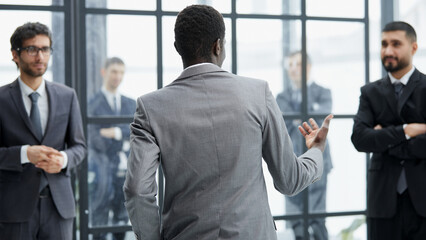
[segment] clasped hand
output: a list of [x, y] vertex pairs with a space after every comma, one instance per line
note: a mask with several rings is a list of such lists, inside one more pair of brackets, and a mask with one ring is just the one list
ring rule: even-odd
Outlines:
[[298, 126], [300, 133], [304, 136], [307, 148], [310, 149], [313, 147], [317, 147], [318, 148], [323, 152], [324, 152], [326, 144], [326, 140], [328, 132], [330, 121], [333, 117], [332, 113], [325, 118], [321, 127], [319, 127], [315, 120], [312, 118], [309, 119], [310, 126], [307, 122], [303, 122], [302, 126]]
[[27, 147], [27, 155], [30, 162], [34, 164], [37, 168], [40, 168], [49, 173], [57, 173], [61, 171], [63, 164], [64, 161], [63, 156], [60, 152], [53, 148], [47, 146], [41, 145], [36, 145], [32, 146]]

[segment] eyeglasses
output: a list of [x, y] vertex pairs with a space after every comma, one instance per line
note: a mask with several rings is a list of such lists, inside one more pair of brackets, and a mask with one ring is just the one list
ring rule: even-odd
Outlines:
[[16, 51], [21, 52], [25, 50], [29, 56], [34, 56], [38, 55], [39, 51], [41, 51], [44, 56], [49, 56], [52, 52], [54, 50], [50, 47], [44, 47], [40, 48], [33, 46], [27, 46], [29, 47], [21, 48], [17, 48]]

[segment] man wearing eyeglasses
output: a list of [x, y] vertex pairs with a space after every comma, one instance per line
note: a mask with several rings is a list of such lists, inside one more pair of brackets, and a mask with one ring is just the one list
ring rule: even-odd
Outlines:
[[47, 81], [42, 77], [46, 71], [52, 50], [51, 32], [45, 25], [38, 23], [26, 23], [16, 29], [10, 40], [13, 59], [20, 72], [20, 76], [13, 82], [0, 88], [0, 239], [16, 240], [37, 239], [72, 239], [72, 227], [75, 214], [75, 206], [70, 179], [71, 172], [83, 159], [86, 153], [86, 148], [79, 105], [75, 91], [63, 85]]

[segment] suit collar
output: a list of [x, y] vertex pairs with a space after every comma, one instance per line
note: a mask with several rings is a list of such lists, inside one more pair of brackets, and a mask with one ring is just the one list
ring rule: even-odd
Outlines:
[[400, 115], [402, 108], [408, 99], [415, 89], [419, 82], [421, 73], [416, 69], [415, 69], [408, 81], [407, 85], [404, 88], [398, 104], [398, 102], [395, 96], [394, 88], [392, 84], [389, 76], [387, 76], [383, 79], [382, 80], [383, 88], [383, 92], [388, 102], [391, 107], [391, 109], [395, 109], [397, 114]]
[[419, 82], [420, 76], [420, 72], [416, 69], [415, 69], [408, 81], [407, 85], [404, 88], [402, 94], [400, 98], [401, 98], [398, 105], [398, 113], [401, 113], [402, 108], [408, 99], [411, 94], [412, 94]]
[[44, 139], [46, 138], [51, 131], [53, 121], [56, 114], [56, 111], [58, 103], [60, 100], [60, 95], [59, 97], [57, 91], [54, 91], [54, 87], [55, 87], [53, 83], [46, 81], [46, 90], [48, 97], [48, 106], [49, 104], [48, 118], [45, 131], [43, 138]]
[[410, 78], [414, 72], [415, 71], [415, 67], [413, 65], [412, 67], [401, 79], [397, 79], [394, 77], [392, 75], [389, 71], [388, 74], [388, 75], [392, 84], [394, 84], [398, 82], [402, 83], [403, 85], [407, 85]]
[[16, 108], [28, 129], [30, 130], [33, 135], [35, 139], [39, 140], [36, 133], [33, 128], [32, 124], [28, 115], [25, 109], [25, 107], [22, 98], [22, 93], [20, 87], [19, 80], [17, 79], [9, 85], [10, 87], [10, 92], [9, 92], [14, 103]]
[[197, 75], [214, 72], [226, 72], [226, 71], [214, 64], [209, 63], [207, 64], [199, 64], [186, 68], [175, 81], [180, 80], [192, 77]]

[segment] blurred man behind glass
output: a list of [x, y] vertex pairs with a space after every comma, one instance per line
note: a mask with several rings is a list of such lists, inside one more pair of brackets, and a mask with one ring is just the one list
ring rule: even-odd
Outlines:
[[[122, 191], [122, 187], [124, 183], [127, 160], [129, 149], [129, 138], [130, 132], [128, 124], [93, 124], [89, 126], [89, 180], [89, 194], [90, 218], [92, 226], [127, 224], [128, 218], [124, 205], [124, 196]], [[101, 72], [103, 79], [103, 85], [100, 91], [89, 101], [88, 112], [89, 116], [132, 116], [136, 107], [135, 101], [119, 93], [118, 89], [123, 80], [125, 69], [124, 63], [120, 58], [114, 57], [106, 60], [105, 64]], [[124, 239], [125, 233], [113, 233], [113, 240], [120, 240]], [[96, 234], [93, 239], [106, 239], [104, 234]], [[112, 214], [112, 219], [108, 219], [111, 212]]]
[[[286, 62], [286, 70], [291, 81], [290, 86], [281, 93], [277, 95], [277, 103], [283, 113], [301, 113], [302, 93], [302, 55], [301, 51], [296, 51], [288, 55]], [[321, 114], [331, 113], [332, 105], [331, 91], [328, 89], [319, 85], [310, 79], [311, 61], [308, 55], [307, 60], [307, 78], [308, 114]], [[323, 155], [324, 159], [324, 171], [321, 179], [309, 187], [309, 213], [325, 212], [326, 206], [327, 175], [332, 168], [332, 164], [328, 143]], [[303, 122], [297, 118], [293, 120], [287, 118], [285, 121], [289, 134], [293, 142], [294, 152], [298, 156], [304, 153], [304, 146], [303, 136], [299, 133], [298, 126]], [[309, 220], [309, 231], [312, 238], [316, 240], [324, 240], [328, 239], [328, 233], [325, 224], [325, 218], [316, 218]], [[286, 197], [286, 210], [287, 214], [300, 214], [303, 210], [303, 194], [301, 193], [292, 197]], [[289, 222], [294, 231], [296, 239], [303, 239], [303, 220], [290, 220]], [[323, 119], [315, 119], [320, 125]]]

